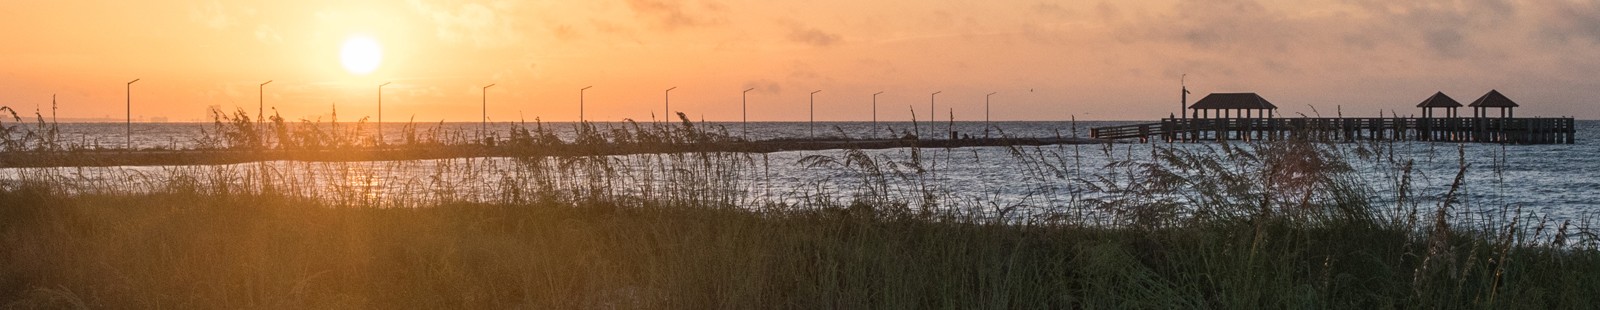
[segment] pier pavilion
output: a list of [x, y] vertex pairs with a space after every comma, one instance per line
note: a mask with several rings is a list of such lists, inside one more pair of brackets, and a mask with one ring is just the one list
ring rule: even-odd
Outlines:
[[[1208, 95], [1189, 107], [1197, 118], [1205, 119], [1210, 118], [1220, 119], [1239, 118], [1272, 118], [1277, 107], [1256, 93], [1214, 93]], [[1211, 115], [1214, 110], [1216, 115]]]
[[1496, 90], [1491, 90], [1467, 106], [1474, 108], [1474, 118], [1484, 118], [1488, 117], [1488, 108], [1500, 108], [1500, 118], [1514, 118], [1514, 108], [1518, 107], [1519, 105]]
[[[1474, 109], [1473, 118], [1461, 117], [1457, 112], [1461, 104], [1439, 91], [1416, 106], [1424, 110], [1421, 117], [1315, 117], [1277, 118], [1274, 105], [1255, 93], [1213, 93], [1185, 108], [1194, 111], [1181, 118], [1164, 118], [1161, 122], [1092, 128], [1091, 135], [1095, 139], [1111, 140], [1136, 138], [1143, 143], [1155, 138], [1171, 142], [1278, 140], [1287, 139], [1338, 142], [1350, 142], [1362, 140], [1470, 142], [1525, 144], [1575, 143], [1575, 120], [1570, 117], [1514, 118], [1513, 109], [1519, 105], [1496, 90], [1492, 90], [1468, 106]], [[1489, 117], [1488, 108], [1501, 108], [1500, 117]], [[1443, 117], [1435, 117], [1433, 109], [1445, 109]]]
[[1458, 108], [1463, 106], [1462, 104], [1441, 92], [1436, 93], [1418, 104], [1417, 107], [1422, 108], [1422, 117], [1427, 118], [1433, 118], [1433, 110], [1437, 108], [1445, 109], [1445, 118], [1454, 118], [1459, 116], [1457, 112]]

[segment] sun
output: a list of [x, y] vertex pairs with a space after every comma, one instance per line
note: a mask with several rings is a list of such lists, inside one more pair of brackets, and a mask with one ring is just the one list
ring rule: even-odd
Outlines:
[[364, 75], [373, 72], [381, 64], [382, 58], [382, 50], [377, 41], [369, 37], [357, 35], [347, 39], [343, 45], [341, 51], [341, 63], [348, 72], [359, 75]]

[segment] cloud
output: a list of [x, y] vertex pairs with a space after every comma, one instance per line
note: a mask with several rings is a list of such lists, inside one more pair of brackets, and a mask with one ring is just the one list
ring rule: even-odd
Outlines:
[[1438, 55], [1456, 57], [1462, 56], [1469, 47], [1465, 37], [1458, 30], [1452, 29], [1434, 29], [1426, 32], [1423, 36], [1424, 41], [1428, 47]]
[[1377, 44], [1413, 45], [1412, 41], [1418, 42], [1434, 55], [1453, 58], [1473, 56], [1478, 50], [1495, 48], [1514, 41], [1505, 39], [1485, 40], [1478, 39], [1507, 35], [1520, 36], [1519, 22], [1527, 19], [1518, 17], [1524, 8], [1502, 0], [1474, 0], [1443, 2], [1354, 0], [1357, 9], [1353, 14], [1358, 18], [1347, 22], [1359, 27], [1349, 27], [1360, 30], [1360, 35], [1368, 36], [1367, 40], [1345, 40], [1359, 47], [1367, 47]]
[[1559, 43], [1567, 43], [1574, 40], [1587, 40], [1591, 43], [1600, 44], [1600, 2], [1577, 2], [1554, 0], [1539, 2], [1545, 5], [1544, 10], [1538, 12], [1541, 16], [1535, 19], [1543, 22], [1539, 27], [1538, 31], [1543, 37]]
[[1075, 16], [1074, 10], [1062, 7], [1059, 3], [1050, 3], [1040, 2], [1042, 3], [1037, 3], [1029, 7], [1029, 12], [1036, 14], [1045, 16], [1062, 18]]
[[402, 92], [408, 96], [415, 97], [439, 98], [445, 96], [445, 92], [440, 86], [434, 85], [423, 87], [418, 87], [412, 86], [408, 87], [405, 85], [400, 85]]
[[1021, 31], [1020, 34], [1025, 38], [1035, 43], [1041, 44], [1052, 45], [1063, 44], [1069, 42], [1069, 37], [1065, 35], [1071, 31], [1064, 31], [1058, 27], [1043, 25], [1033, 22], [1024, 22], [1020, 24]]
[[804, 44], [815, 47], [827, 47], [839, 42], [841, 38], [840, 34], [831, 33], [812, 27], [807, 26], [794, 22], [789, 23], [790, 33], [785, 37], [790, 41]]
[[496, 79], [506, 76], [511, 76], [513, 81], [519, 81], [525, 78], [535, 80], [541, 80], [543, 76], [539, 61], [540, 59], [539, 55], [535, 53], [528, 53], [521, 56], [517, 61], [520, 66], [506, 66], [496, 73]]
[[1494, 59], [1536, 48], [1527, 44], [1529, 24], [1547, 19], [1530, 13], [1530, 2], [1509, 2], [1497, 0], [1468, 0], [1437, 2], [1354, 0], [1289, 4], [1257, 0], [1219, 0], [1205, 2], [1183, 1], [1157, 8], [1112, 7], [1104, 3], [1095, 6], [1110, 38], [1140, 51], [1173, 51], [1156, 53], [1167, 59], [1155, 66], [1192, 68], [1201, 67], [1219, 67], [1281, 75], [1299, 72], [1323, 72], [1330, 69], [1354, 72], [1382, 72], [1393, 65], [1440, 64], [1451, 62]]
[[254, 34], [257, 40], [263, 43], [272, 44], [282, 43], [283, 39], [282, 38], [275, 29], [265, 24], [261, 24], [257, 26]]
[[238, 23], [237, 18], [228, 14], [227, 10], [220, 1], [213, 0], [190, 8], [190, 19], [195, 22], [200, 23], [211, 29], [218, 30], [224, 30], [229, 28]]
[[775, 94], [781, 92], [782, 88], [780, 83], [766, 79], [761, 79], [757, 80], [747, 81], [743, 84], [745, 89], [754, 89], [755, 92], [770, 94]]
[[462, 43], [469, 42], [478, 47], [496, 47], [512, 45], [521, 41], [523, 36], [514, 23], [513, 14], [514, 5], [510, 2], [495, 2], [489, 5], [477, 3], [466, 3], [455, 6], [435, 6], [424, 0], [411, 0], [413, 9], [433, 21], [435, 25], [435, 34], [442, 40], [453, 43]]
[[1180, 2], [1174, 9], [1174, 15], [1168, 16], [1166, 20], [1150, 20], [1146, 22], [1156, 34], [1183, 41], [1193, 47], [1205, 49], [1249, 49], [1258, 50], [1264, 48], [1280, 51], [1300, 37], [1300, 28], [1291, 20], [1286, 19], [1282, 13], [1271, 11], [1256, 1], [1246, 0], [1223, 0], [1211, 2]]
[[573, 26], [565, 24], [551, 26], [549, 30], [554, 38], [563, 41], [574, 41], [581, 38], [581, 35]]
[[[652, 21], [657, 29], [672, 31], [683, 28], [720, 24], [723, 19], [713, 16], [709, 17], [696, 15], [684, 9], [683, 4], [688, 2], [667, 0], [627, 0], [627, 5], [640, 17]], [[719, 3], [706, 1], [702, 7], [711, 12], [722, 12], [723, 6]]]
[[237, 98], [244, 97], [246, 94], [242, 87], [237, 84], [226, 84], [223, 89], [222, 94], [230, 98]]
[[814, 83], [817, 81], [827, 81], [831, 79], [824, 76], [816, 71], [810, 64], [804, 62], [796, 61], [790, 64], [788, 78], [793, 81], [799, 81], [802, 83]]

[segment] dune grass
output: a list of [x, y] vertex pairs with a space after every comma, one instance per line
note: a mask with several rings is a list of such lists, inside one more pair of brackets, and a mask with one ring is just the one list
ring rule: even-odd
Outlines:
[[1278, 217], [1217, 221], [1162, 228], [1096, 228], [1066, 225], [1021, 225], [962, 218], [888, 217], [858, 208], [759, 213], [737, 209], [678, 206], [447, 204], [424, 208], [335, 208], [308, 201], [272, 196], [162, 194], [64, 197], [45, 189], [25, 188], [0, 192], [0, 258], [0, 298], [11, 308], [101, 307], [260, 308], [959, 308], [1585, 308], [1599, 302], [1591, 292], [1600, 279], [1600, 256], [1594, 251], [1497, 240], [1494, 232], [1454, 231], [1419, 238], [1409, 230], [1364, 220], [1309, 225]]

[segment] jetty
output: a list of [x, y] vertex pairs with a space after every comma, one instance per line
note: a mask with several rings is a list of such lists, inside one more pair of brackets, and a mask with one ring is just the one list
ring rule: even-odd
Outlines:
[[[1363, 140], [1463, 142], [1520, 144], [1575, 144], [1575, 120], [1569, 117], [1551, 118], [1546, 117], [1516, 118], [1513, 113], [1518, 104], [1496, 90], [1492, 90], [1467, 106], [1473, 110], [1472, 117], [1463, 117], [1457, 113], [1462, 104], [1439, 92], [1416, 105], [1422, 109], [1421, 117], [1314, 117], [1280, 118], [1276, 113], [1277, 107], [1255, 93], [1212, 93], [1191, 105], [1185, 104], [1184, 117], [1169, 117], [1150, 123], [1091, 128], [1091, 138], [1107, 140], [1136, 139], [1141, 142], [1160, 141], [1177, 142], [1228, 141], [1266, 141], [1292, 139], [1332, 142], [1351, 142]], [[1443, 116], [1434, 114], [1436, 109], [1442, 109]], [[1492, 110], [1498, 110], [1500, 114], [1490, 117]]]

